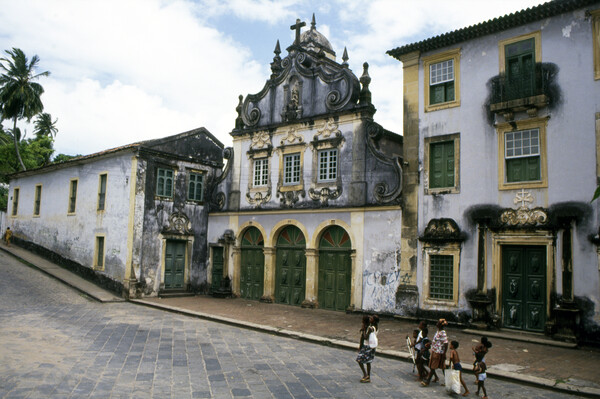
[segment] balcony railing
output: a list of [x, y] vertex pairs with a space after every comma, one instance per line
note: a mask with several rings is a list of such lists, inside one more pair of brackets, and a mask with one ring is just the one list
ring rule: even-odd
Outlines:
[[[492, 111], [497, 111], [519, 105], [524, 105], [528, 104], [534, 106], [541, 101], [546, 105], [549, 93], [550, 71], [543, 68], [539, 63], [533, 71], [515, 76], [498, 76], [492, 79], [491, 83], [492, 95], [491, 101], [492, 107]], [[533, 103], [527, 100], [538, 96], [543, 96]], [[512, 104], [515, 100], [522, 100]]]

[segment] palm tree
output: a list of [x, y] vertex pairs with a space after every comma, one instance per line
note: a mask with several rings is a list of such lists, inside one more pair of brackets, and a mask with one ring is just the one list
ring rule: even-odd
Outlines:
[[46, 71], [35, 75], [35, 69], [39, 61], [38, 55], [34, 55], [29, 62], [23, 51], [17, 48], [11, 50], [4, 50], [11, 58], [0, 58], [0, 68], [4, 71], [0, 77], [0, 97], [1, 119], [12, 119], [13, 123], [12, 135], [17, 157], [22, 169], [26, 170], [19, 151], [19, 137], [17, 127], [17, 121], [21, 119], [26, 119], [29, 123], [33, 117], [43, 111], [43, 105], [40, 97], [44, 91], [43, 87], [39, 83], [33, 82], [42, 76], [48, 76], [50, 73]]
[[56, 124], [58, 120], [57, 119], [53, 121], [51, 115], [48, 113], [40, 113], [37, 117], [34, 123], [34, 131], [35, 135], [39, 138], [43, 136], [55, 137], [58, 131]]

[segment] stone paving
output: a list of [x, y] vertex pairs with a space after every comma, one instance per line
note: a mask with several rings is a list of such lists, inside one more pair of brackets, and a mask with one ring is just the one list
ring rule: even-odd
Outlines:
[[[328, 347], [138, 306], [130, 303], [99, 303], [0, 252], [0, 398], [343, 398], [432, 398], [446, 395], [443, 387], [435, 384], [427, 388], [420, 387], [415, 381], [409, 365], [395, 360], [379, 358], [374, 363], [371, 384], [359, 384], [360, 372], [354, 360], [355, 351]], [[485, 383], [490, 397], [533, 398], [564, 398], [562, 393], [490, 379]], [[472, 384], [470, 374], [466, 380]]]

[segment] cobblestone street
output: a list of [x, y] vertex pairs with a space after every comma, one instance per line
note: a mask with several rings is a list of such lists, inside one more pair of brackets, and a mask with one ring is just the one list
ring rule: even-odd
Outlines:
[[[160, 311], [129, 303], [100, 303], [93, 301], [36, 270], [26, 266], [4, 253], [0, 253], [0, 398], [226, 398], [239, 397], [274, 398], [438, 398], [446, 395], [443, 387], [436, 384], [424, 389], [415, 382], [410, 364], [388, 359], [376, 358], [373, 368], [371, 384], [359, 384], [361, 374], [352, 351], [328, 347]], [[496, 380], [488, 379], [486, 385], [490, 398], [564, 398], [566, 394]], [[474, 388], [472, 375], [465, 375], [468, 386]]]

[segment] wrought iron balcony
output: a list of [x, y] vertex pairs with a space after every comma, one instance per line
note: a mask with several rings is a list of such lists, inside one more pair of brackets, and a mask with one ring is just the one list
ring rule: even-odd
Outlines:
[[495, 113], [502, 113], [511, 120], [513, 112], [526, 111], [530, 114], [536, 114], [538, 109], [548, 105], [550, 97], [551, 70], [538, 64], [532, 72], [510, 77], [501, 75], [493, 78], [491, 81], [491, 99], [490, 110]]

